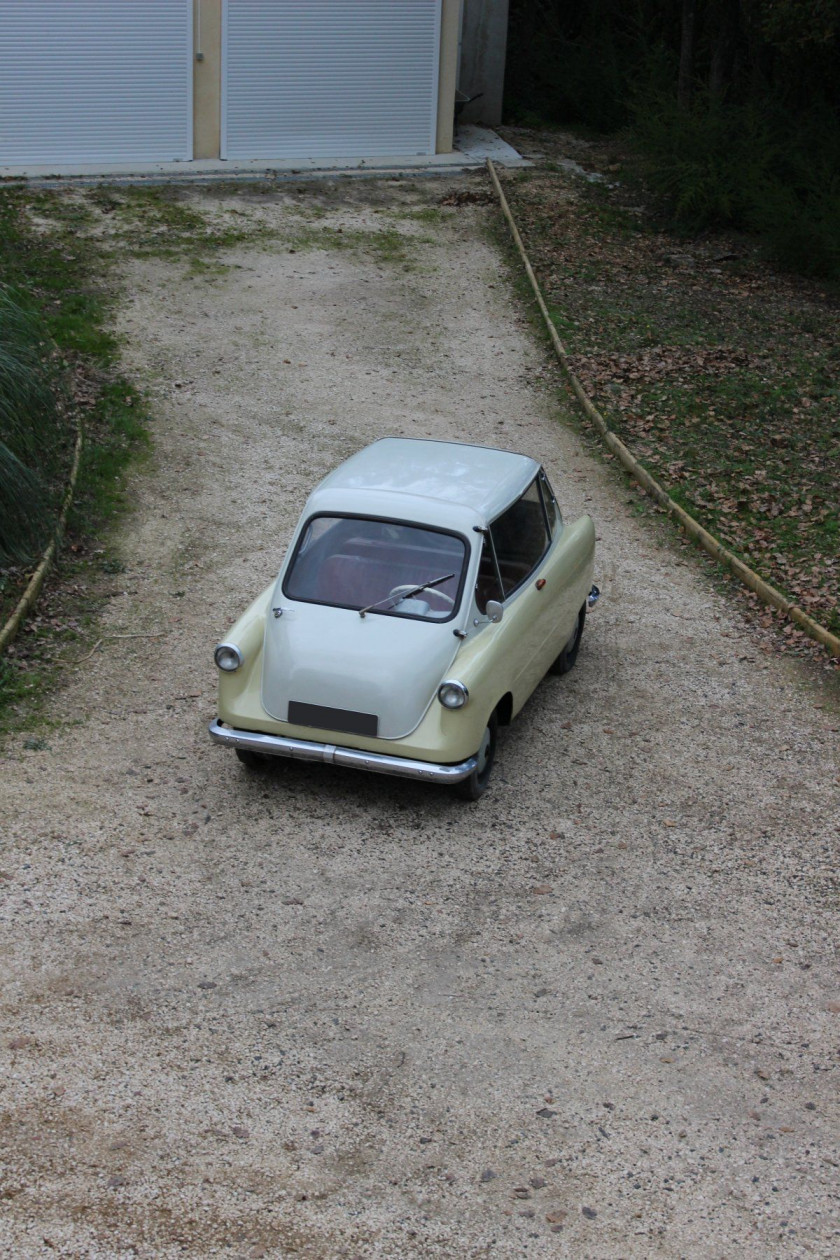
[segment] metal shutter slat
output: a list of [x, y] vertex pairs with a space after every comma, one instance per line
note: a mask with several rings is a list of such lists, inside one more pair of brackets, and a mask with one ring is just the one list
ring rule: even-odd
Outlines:
[[4, 62], [0, 83], [0, 163], [22, 165], [144, 162], [192, 159], [192, 0], [36, 0], [0, 0], [0, 46]]
[[435, 151], [441, 0], [309, 0], [305, 3], [277, 0], [268, 7], [263, 0], [226, 0], [224, 9], [222, 156], [229, 159], [340, 158], [429, 154]]

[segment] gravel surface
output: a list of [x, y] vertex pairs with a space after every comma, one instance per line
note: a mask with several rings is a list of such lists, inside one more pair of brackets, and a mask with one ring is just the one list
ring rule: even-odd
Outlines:
[[[421, 180], [324, 185], [315, 193], [189, 193], [198, 207], [275, 233], [224, 255], [228, 270], [190, 271], [179, 260], [126, 259], [121, 327], [128, 371], [153, 394], [155, 455], [133, 482], [134, 509], [121, 534], [122, 573], [92, 638], [103, 644], [69, 676], [41, 750], [10, 738], [3, 771], [0, 865], [0, 1197], [0, 1255], [14, 1257], [701, 1257], [834, 1256], [840, 1253], [838, 1083], [837, 832], [840, 804], [836, 708], [817, 674], [767, 655], [703, 568], [635, 513], [624, 482], [563, 419], [534, 339], [486, 229], [494, 209], [469, 203], [424, 216], [454, 185]], [[474, 806], [422, 785], [296, 763], [253, 777], [205, 734], [214, 710], [213, 643], [274, 574], [308, 489], [342, 458], [386, 433], [461, 439], [519, 449], [545, 462], [569, 518], [589, 510], [598, 525], [601, 602], [589, 622], [576, 670], [545, 681], [501, 742], [490, 791]], [[348, 233], [347, 248], [317, 248], [324, 226]], [[369, 247], [385, 229], [403, 242], [397, 251]], [[312, 215], [312, 239], [299, 243], [302, 206]]]

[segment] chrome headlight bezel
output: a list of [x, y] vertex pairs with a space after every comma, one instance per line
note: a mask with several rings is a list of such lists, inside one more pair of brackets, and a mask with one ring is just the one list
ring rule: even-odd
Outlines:
[[217, 645], [214, 651], [214, 662], [219, 670], [226, 673], [234, 672], [242, 666], [244, 658], [240, 649], [236, 644], [224, 642]]
[[469, 695], [467, 687], [457, 679], [446, 679], [439, 686], [437, 692], [437, 699], [446, 710], [454, 711], [462, 708], [468, 703]]

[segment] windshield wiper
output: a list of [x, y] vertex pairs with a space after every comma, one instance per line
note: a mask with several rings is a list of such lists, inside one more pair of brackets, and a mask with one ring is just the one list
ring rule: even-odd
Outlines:
[[[386, 611], [396, 607], [400, 602], [441, 584], [455, 577], [454, 572], [416, 586], [403, 590], [388, 607]], [[392, 592], [387, 596], [360, 610], [359, 615], [363, 619], [366, 613], [376, 608], [391, 598]]]

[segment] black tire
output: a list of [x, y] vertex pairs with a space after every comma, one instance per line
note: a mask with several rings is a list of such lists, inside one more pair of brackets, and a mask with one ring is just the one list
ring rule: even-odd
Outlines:
[[251, 771], [265, 771], [269, 766], [273, 759], [263, 754], [247, 749], [236, 747], [234, 751], [241, 764]]
[[490, 717], [478, 752], [479, 762], [469, 777], [455, 785], [456, 792], [463, 800], [476, 801], [482, 796], [487, 787], [494, 763], [497, 739], [498, 719], [495, 710]]
[[571, 637], [550, 667], [548, 673], [555, 675], [564, 675], [572, 669], [576, 661], [585, 625], [586, 608], [585, 604], [579, 612], [575, 628]]

